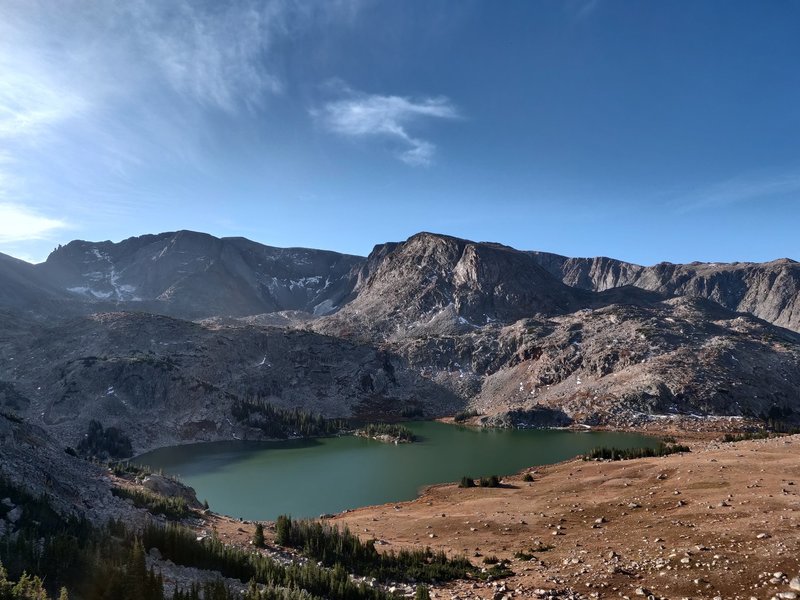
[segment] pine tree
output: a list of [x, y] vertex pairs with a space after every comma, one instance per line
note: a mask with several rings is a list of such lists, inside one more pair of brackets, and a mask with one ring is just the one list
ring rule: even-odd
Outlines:
[[42, 581], [38, 576], [31, 577], [26, 573], [24, 573], [12, 590], [12, 598], [20, 600], [49, 600]]
[[430, 596], [428, 588], [423, 584], [421, 584], [416, 587], [415, 596], [415, 600], [430, 600]]
[[148, 579], [144, 548], [140, 539], [136, 539], [131, 548], [126, 567], [126, 596], [125, 600], [142, 600], [147, 597]]
[[1, 561], [0, 561], [0, 600], [10, 600], [12, 597], [12, 583], [8, 579], [7, 572]]
[[256, 523], [254, 536], [253, 537], [253, 545], [258, 548], [262, 548], [265, 547], [265, 542], [263, 525], [260, 523]]

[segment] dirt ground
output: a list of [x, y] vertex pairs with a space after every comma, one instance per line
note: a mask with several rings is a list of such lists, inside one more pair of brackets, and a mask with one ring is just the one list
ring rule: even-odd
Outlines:
[[[461, 598], [546, 597], [611, 598], [624, 597], [753, 599], [793, 596], [789, 583], [800, 571], [800, 435], [779, 438], [728, 443], [694, 441], [692, 453], [658, 458], [613, 462], [575, 460], [529, 470], [535, 481], [525, 482], [522, 473], [502, 480], [506, 487], [462, 489], [453, 484], [430, 487], [414, 501], [363, 508], [338, 515], [330, 521], [346, 526], [366, 539], [377, 538], [379, 550], [421, 545], [467, 556], [480, 565], [485, 557], [508, 559], [514, 575], [496, 583], [462, 581], [432, 590], [436, 598]], [[227, 540], [248, 544], [252, 526], [220, 518], [216, 526]], [[514, 556], [518, 553], [533, 554], [533, 558]]]

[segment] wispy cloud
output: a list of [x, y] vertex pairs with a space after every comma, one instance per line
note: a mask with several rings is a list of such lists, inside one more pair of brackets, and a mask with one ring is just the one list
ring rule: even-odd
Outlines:
[[434, 143], [411, 134], [407, 130], [423, 120], [436, 119], [454, 119], [460, 117], [459, 112], [447, 97], [427, 97], [417, 98], [361, 93], [341, 84], [334, 87], [341, 97], [326, 103], [320, 108], [311, 110], [312, 116], [331, 132], [349, 137], [364, 138], [372, 137], [389, 139], [399, 146], [395, 156], [410, 166], [429, 166], [433, 161], [436, 148]]
[[780, 199], [784, 199], [788, 196], [792, 196], [796, 202], [800, 202], [800, 171], [766, 172], [762, 171], [744, 174], [680, 194], [673, 202], [677, 212], [684, 213], [700, 210], [730, 206], [735, 204]]
[[0, 205], [32, 208], [42, 221], [16, 219], [15, 223], [40, 223], [42, 227], [20, 228], [38, 237], [58, 230], [43, 226], [62, 222], [41, 215], [63, 215], [76, 227], [89, 221], [100, 224], [141, 211], [142, 204], [155, 202], [147, 193], [152, 181], [169, 180], [176, 171], [203, 170], [206, 153], [226, 124], [265, 118], [272, 98], [285, 93], [286, 79], [278, 46], [299, 32], [337, 21], [349, 22], [358, 9], [359, 0], [338, 0], [310, 5], [283, 0], [239, 0], [235, 2], [135, 0], [120, 2], [5, 0], [0, 3]]
[[25, 206], [0, 203], [0, 243], [10, 243], [40, 239], [46, 239], [53, 231], [66, 228], [67, 224], [60, 220], [46, 217], [39, 214]]

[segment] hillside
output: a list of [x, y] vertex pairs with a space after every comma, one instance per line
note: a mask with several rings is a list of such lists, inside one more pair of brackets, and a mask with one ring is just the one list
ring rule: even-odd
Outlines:
[[92, 418], [107, 426], [117, 426], [132, 439], [135, 452], [173, 443], [194, 440], [260, 438], [260, 433], [232, 419], [231, 407], [236, 400], [261, 400], [280, 407], [333, 417], [348, 417], [376, 412], [398, 418], [403, 409], [416, 408], [428, 414], [445, 414], [457, 409], [461, 403], [451, 394], [409, 369], [401, 357], [372, 347], [309, 332], [247, 326], [223, 327], [140, 313], [103, 313], [60, 323], [49, 327], [21, 328], [0, 344], [0, 408], [21, 414], [52, 432], [67, 445], [77, 445]]

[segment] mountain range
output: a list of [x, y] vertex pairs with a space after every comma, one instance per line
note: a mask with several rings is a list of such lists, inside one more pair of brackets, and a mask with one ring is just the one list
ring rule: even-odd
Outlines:
[[297, 407], [328, 416], [394, 418], [413, 413], [432, 417], [474, 408], [486, 423], [524, 425], [577, 424], [622, 426], [671, 420], [683, 427], [729, 419], [769, 418], [792, 421], [800, 409], [800, 264], [786, 258], [767, 263], [664, 263], [647, 267], [607, 258], [571, 258], [430, 233], [376, 246], [367, 258], [304, 248], [273, 248], [241, 238], [219, 238], [200, 233], [183, 231], [131, 238], [118, 243], [75, 241], [54, 250], [44, 263], [34, 265], [0, 254], [0, 407], [36, 422], [67, 444], [76, 444], [91, 418], [125, 430], [138, 451], [172, 442], [257, 435], [229, 418], [235, 400], [258, 398], [282, 407]]

